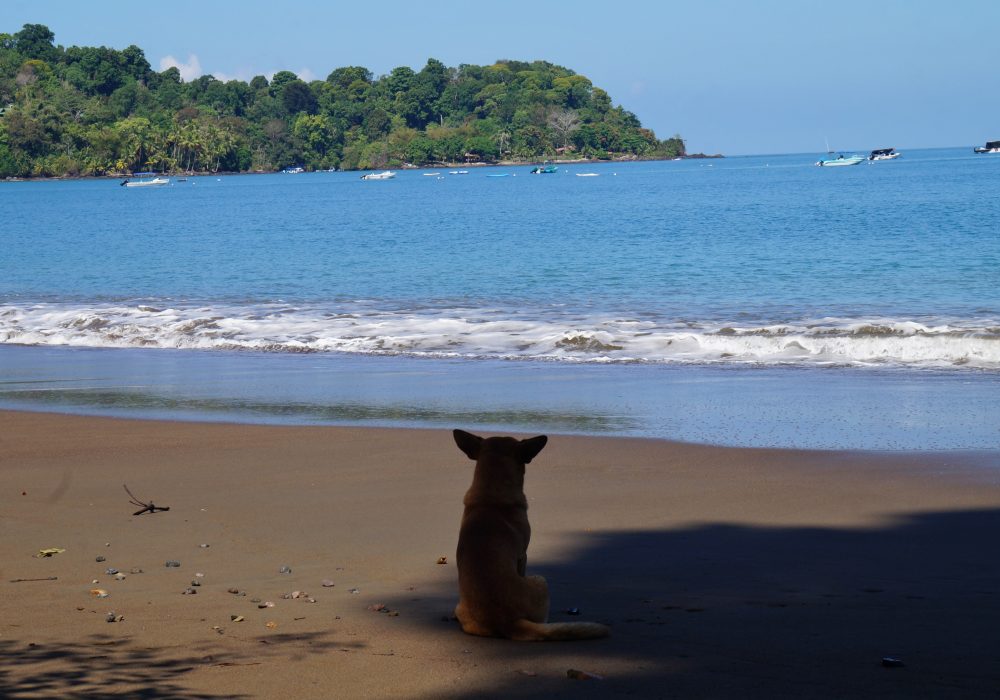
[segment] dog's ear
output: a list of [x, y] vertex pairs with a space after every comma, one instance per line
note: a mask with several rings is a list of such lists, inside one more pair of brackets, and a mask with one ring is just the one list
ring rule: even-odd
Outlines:
[[459, 429], [455, 429], [453, 433], [456, 444], [471, 460], [477, 460], [478, 458], [483, 438]]
[[544, 448], [547, 442], [547, 436], [542, 435], [529, 439], [521, 440], [518, 446], [518, 453], [521, 460], [524, 464], [529, 464], [536, 455]]

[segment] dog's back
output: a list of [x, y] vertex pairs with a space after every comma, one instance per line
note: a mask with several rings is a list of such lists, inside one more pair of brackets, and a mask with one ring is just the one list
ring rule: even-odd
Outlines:
[[545, 446], [547, 438], [543, 436], [520, 441], [513, 438], [482, 438], [456, 429], [454, 434], [457, 445], [477, 464], [473, 481], [464, 498], [465, 511], [463, 515], [456, 558], [459, 574], [460, 600], [455, 612], [464, 630], [470, 634], [526, 640], [561, 639], [579, 639], [606, 636], [609, 628], [595, 623], [570, 623], [546, 624], [549, 602], [546, 580], [539, 576], [526, 576], [526, 551], [531, 537], [523, 485], [525, 467]]

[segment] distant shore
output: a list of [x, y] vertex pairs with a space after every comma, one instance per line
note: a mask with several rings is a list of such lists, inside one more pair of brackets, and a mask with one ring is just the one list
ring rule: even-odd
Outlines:
[[[493, 163], [485, 162], [461, 163], [440, 163], [423, 165], [404, 164], [399, 166], [382, 166], [365, 169], [349, 170], [338, 170], [334, 172], [353, 172], [362, 173], [374, 170], [423, 170], [441, 168], [463, 169], [468, 168], [501, 167], [524, 167], [549, 163], [560, 165], [640, 162], [712, 159], [726, 158], [721, 154], [705, 154], [700, 153], [670, 158], [625, 157], [610, 159], [587, 158], [575, 159], [556, 158], [543, 160], [506, 160]], [[118, 180], [136, 176], [130, 173], [120, 173], [103, 175], [35, 177], [8, 177], [0, 179], [0, 182], [64, 181], [69, 180]], [[158, 174], [170, 177], [193, 177], [280, 174], [282, 170], [258, 171], [228, 171], [164, 172]], [[329, 172], [307, 170], [304, 172]]]
[[[11, 697], [144, 694], [155, 688], [160, 697], [508, 697], [916, 697], [982, 697], [996, 690], [1000, 565], [989, 553], [1000, 521], [1000, 485], [990, 464], [971, 454], [889, 454], [717, 448], [664, 441], [551, 436], [548, 446], [528, 468], [526, 483], [532, 528], [527, 573], [547, 576], [552, 599], [551, 620], [597, 620], [613, 626], [610, 639], [579, 643], [527, 644], [465, 636], [451, 617], [457, 594], [454, 554], [463, 493], [471, 480], [472, 464], [456, 449], [448, 430], [281, 427], [136, 421], [0, 411], [0, 492], [5, 493], [0, 557], [6, 614], [0, 624], [0, 674]], [[171, 509], [138, 515], [122, 483], [143, 502]], [[582, 681], [567, 676], [571, 668], [600, 677]]]

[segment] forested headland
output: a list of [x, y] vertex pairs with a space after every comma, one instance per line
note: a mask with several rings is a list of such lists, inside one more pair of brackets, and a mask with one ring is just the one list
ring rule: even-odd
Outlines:
[[223, 82], [207, 75], [185, 82], [177, 67], [155, 72], [140, 48], [56, 46], [53, 31], [41, 24], [28, 24], [15, 34], [0, 33], [0, 177], [48, 177], [113, 175], [149, 170], [164, 172], [276, 171], [292, 165], [313, 169], [362, 169], [456, 163], [586, 158], [608, 159], [669, 158], [686, 155], [680, 136], [660, 140], [623, 106], [614, 106], [608, 93], [574, 71], [543, 61], [500, 60], [490, 66], [466, 65], [450, 68], [432, 57], [420, 71], [401, 66], [378, 78], [362, 66], [337, 67], [323, 80], [304, 81], [291, 72]]

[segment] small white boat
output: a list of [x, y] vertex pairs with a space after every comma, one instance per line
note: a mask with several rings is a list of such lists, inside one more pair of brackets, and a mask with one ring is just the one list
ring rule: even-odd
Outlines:
[[454, 171], [449, 171], [449, 174], [454, 175], [460, 175], [469, 174], [469, 170], [456, 170]]
[[433, 172], [429, 173], [423, 173], [424, 176], [432, 176], [436, 177], [440, 175], [440, 173], [436, 172]]
[[144, 178], [137, 180], [132, 180], [127, 178], [120, 183], [120, 186], [129, 187], [139, 187], [162, 186], [170, 183], [169, 178], [159, 176], [154, 173], [134, 173], [133, 176]]
[[286, 168], [281, 171], [284, 174], [300, 174], [305, 172], [304, 168], [299, 166], [291, 167]]
[[1000, 153], [1000, 141], [987, 141], [984, 147], [974, 147], [974, 153], [981, 154]]
[[599, 173], [591, 173], [587, 172], [589, 173], [576, 173], [577, 178], [578, 177], [595, 177], [599, 176]]
[[394, 178], [397, 173], [387, 170], [380, 173], [369, 173], [361, 176], [361, 180], [385, 180]]
[[867, 159], [871, 162], [889, 160], [893, 160], [901, 156], [901, 154], [895, 151], [894, 148], [882, 148], [873, 150]]
[[845, 156], [842, 154], [836, 158], [826, 159], [822, 159], [816, 162], [817, 166], [833, 167], [838, 166], [847, 166], [856, 165], [867, 159], [863, 156], [857, 155]]

